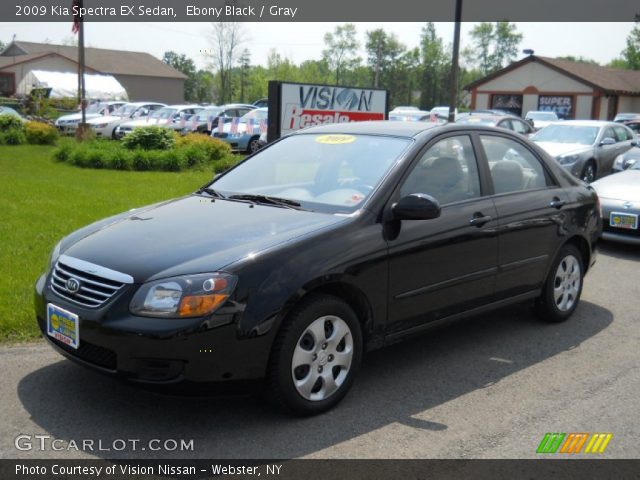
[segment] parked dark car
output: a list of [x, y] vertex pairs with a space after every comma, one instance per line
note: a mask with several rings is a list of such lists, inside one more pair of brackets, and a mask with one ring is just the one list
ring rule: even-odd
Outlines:
[[595, 245], [602, 227], [595, 190], [569, 175], [541, 149], [523, 137], [506, 130], [466, 124], [431, 125], [426, 123], [381, 121], [325, 125], [305, 129], [270, 144], [191, 195], [117, 215], [85, 227], [60, 240], [51, 254], [49, 270], [36, 281], [35, 310], [39, 328], [55, 350], [86, 366], [143, 383], [188, 385], [263, 379], [270, 398], [297, 414], [316, 414], [337, 405], [352, 385], [365, 353], [445, 322], [518, 302], [531, 302], [543, 320], [556, 323], [568, 319], [578, 306], [585, 273], [595, 260]]
[[456, 123], [477, 124], [502, 128], [514, 131], [523, 135], [527, 136], [535, 132], [534, 128], [530, 123], [510, 114], [503, 114], [472, 113], [463, 116], [461, 115], [456, 119]]

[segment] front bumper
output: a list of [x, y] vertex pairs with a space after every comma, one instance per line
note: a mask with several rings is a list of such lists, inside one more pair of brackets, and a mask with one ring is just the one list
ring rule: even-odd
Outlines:
[[603, 215], [603, 225], [602, 238], [605, 240], [619, 242], [634, 245], [640, 245], [640, 228], [634, 229], [626, 229], [611, 226], [610, 221], [611, 213], [614, 212], [631, 214], [640, 216], [640, 208], [637, 207], [629, 209], [624, 206], [625, 200], [616, 200], [605, 198], [601, 198], [601, 204]]
[[[78, 363], [96, 370], [135, 381], [150, 384], [178, 384], [191, 383], [200, 385], [220, 382], [249, 381], [264, 378], [273, 335], [265, 335], [252, 338], [239, 338], [236, 321], [242, 313], [233, 305], [226, 305], [209, 318], [183, 319], [158, 319], [133, 316], [127, 310], [133, 291], [120, 292], [99, 309], [91, 309], [74, 304], [57, 295], [49, 286], [47, 276], [42, 274], [35, 285], [35, 308], [38, 325], [43, 335], [55, 350]], [[52, 303], [79, 316], [79, 349], [73, 349], [46, 335], [46, 303]], [[224, 324], [216, 328], [211, 325]]]

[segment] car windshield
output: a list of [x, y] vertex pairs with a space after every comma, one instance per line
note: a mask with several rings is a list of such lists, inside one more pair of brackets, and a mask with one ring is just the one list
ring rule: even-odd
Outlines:
[[240, 118], [240, 122], [245, 123], [249, 120], [252, 119], [259, 121], [262, 120], [267, 120], [268, 115], [268, 111], [265, 109], [254, 109], [244, 115]]
[[215, 108], [213, 109], [204, 109], [197, 113], [197, 120], [203, 122], [204, 122], [208, 121], [209, 117], [217, 118], [216, 117], [224, 110], [220, 108]]
[[152, 118], [166, 119], [172, 116], [178, 110], [175, 108], [164, 107], [152, 113], [150, 116]]
[[526, 117], [528, 119], [543, 121], [557, 121], [558, 119], [557, 115], [553, 112], [529, 112]]
[[94, 103], [87, 106], [85, 112], [88, 114], [100, 113], [107, 105], [106, 104], [98, 103]]
[[286, 138], [261, 151], [213, 182], [211, 187], [227, 197], [240, 194], [267, 196], [290, 200], [301, 204], [302, 208], [332, 213], [350, 213], [358, 209], [411, 142], [408, 138], [367, 135], [323, 134], [298, 134]]
[[565, 125], [557, 125], [553, 124], [542, 129], [531, 138], [535, 142], [570, 143], [577, 144], [590, 145], [594, 144], [598, 133], [599, 127], [595, 126]]
[[123, 105], [117, 109], [111, 114], [115, 116], [127, 117], [131, 116], [136, 110], [141, 107], [134, 105]]

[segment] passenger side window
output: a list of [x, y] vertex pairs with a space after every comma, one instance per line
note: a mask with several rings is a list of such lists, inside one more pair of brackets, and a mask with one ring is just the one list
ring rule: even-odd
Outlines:
[[495, 193], [499, 194], [540, 188], [553, 185], [540, 160], [521, 144], [513, 140], [502, 137], [482, 135], [480, 138], [489, 163]]
[[518, 133], [525, 135], [529, 133], [530, 133], [530, 128], [525, 123], [518, 120], [512, 120], [513, 130]]
[[627, 130], [622, 126], [617, 126], [613, 128], [616, 135], [616, 138], [618, 142], [630, 140], [633, 138], [629, 136]]
[[414, 193], [422, 193], [430, 195], [439, 201], [441, 205], [473, 198], [480, 197], [480, 184], [475, 154], [469, 136], [457, 136], [444, 139], [432, 146], [421, 156], [404, 182], [401, 188], [401, 196], [405, 196]]

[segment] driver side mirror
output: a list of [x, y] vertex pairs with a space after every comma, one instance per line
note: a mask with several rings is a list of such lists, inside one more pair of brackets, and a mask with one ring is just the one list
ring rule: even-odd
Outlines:
[[600, 142], [600, 146], [603, 146], [612, 145], [616, 143], [615, 139], [614, 139], [610, 137], [606, 137]]
[[404, 197], [397, 203], [392, 206], [392, 211], [396, 219], [403, 220], [427, 220], [439, 217], [441, 213], [441, 208], [438, 201], [429, 195], [420, 193], [414, 193]]

